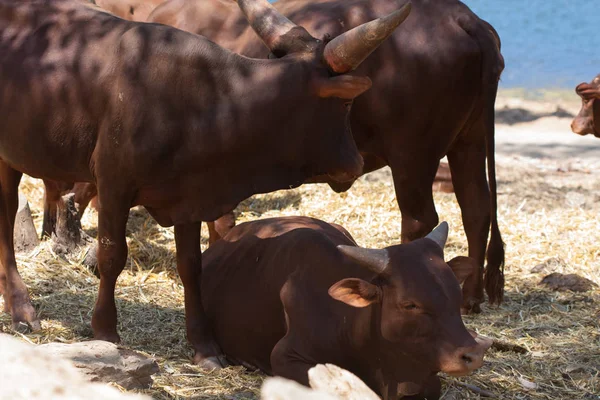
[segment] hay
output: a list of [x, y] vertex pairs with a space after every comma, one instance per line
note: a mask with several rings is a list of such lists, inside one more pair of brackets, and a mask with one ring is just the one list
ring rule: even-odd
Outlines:
[[[500, 158], [498, 169], [500, 226], [507, 246], [505, 303], [500, 307], [484, 307], [481, 315], [464, 317], [468, 326], [485, 335], [526, 348], [529, 353], [491, 350], [484, 367], [475, 375], [461, 379], [445, 378], [445, 399], [477, 399], [488, 391], [504, 399], [595, 399], [600, 391], [600, 355], [599, 290], [581, 294], [552, 292], [538, 285], [543, 275], [530, 272], [532, 268], [552, 258], [559, 261], [547, 263], [553, 272], [577, 273], [600, 284], [600, 173], [589, 173], [590, 167], [576, 164], [565, 165]], [[173, 229], [157, 226], [143, 209], [133, 209], [128, 227], [129, 259], [117, 287], [117, 302], [120, 315], [120, 331], [124, 345], [157, 358], [161, 368], [153, 388], [144, 392], [158, 399], [203, 398], [235, 399], [256, 398], [263, 376], [237, 367], [207, 374], [189, 363], [191, 351], [185, 340], [182, 286], [175, 269]], [[238, 210], [239, 222], [260, 218], [285, 215], [307, 215], [342, 224], [354, 235], [360, 245], [379, 248], [400, 242], [400, 216], [388, 170], [362, 177], [347, 194], [336, 194], [324, 185], [306, 185], [298, 189], [257, 196], [244, 202]], [[43, 243], [34, 252], [17, 256], [21, 272], [42, 318], [43, 331], [23, 336], [12, 333], [34, 343], [82, 341], [91, 338], [90, 319], [98, 283], [97, 277], [80, 265], [86, 251], [67, 258], [54, 256], [48, 243]], [[451, 231], [447, 249], [447, 257], [466, 254], [466, 239], [462, 230], [458, 205], [451, 194], [435, 193], [435, 200], [441, 219], [450, 222]], [[26, 177], [21, 185], [30, 202], [38, 229], [41, 225], [42, 197], [41, 182]], [[95, 236], [96, 214], [88, 210], [83, 221], [83, 227]], [[10, 317], [0, 313], [0, 329], [9, 333]], [[468, 390], [469, 385], [481, 388], [480, 394]], [[206, 234], [203, 230], [202, 247], [207, 247]]]

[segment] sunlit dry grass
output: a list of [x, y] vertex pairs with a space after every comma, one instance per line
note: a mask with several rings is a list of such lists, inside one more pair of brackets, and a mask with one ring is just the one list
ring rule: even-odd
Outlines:
[[[500, 224], [506, 244], [506, 302], [500, 307], [484, 307], [481, 315], [465, 317], [468, 325], [485, 335], [525, 347], [528, 353], [490, 351], [485, 366], [475, 375], [460, 379], [446, 378], [445, 399], [478, 399], [480, 395], [465, 389], [460, 383], [474, 385], [503, 399], [597, 399], [600, 392], [600, 290], [581, 294], [551, 292], [538, 284], [543, 275], [530, 272], [533, 267], [550, 259], [558, 259], [551, 266], [558, 272], [573, 272], [600, 283], [600, 172], [576, 165], [571, 166], [503, 159], [498, 167], [499, 183]], [[263, 376], [235, 367], [207, 374], [189, 363], [191, 352], [184, 338], [183, 289], [175, 270], [173, 229], [157, 226], [143, 209], [133, 209], [128, 228], [129, 259], [118, 285], [117, 296], [123, 345], [156, 357], [161, 367], [153, 388], [145, 392], [159, 399], [209, 398], [232, 399], [256, 398]], [[339, 195], [322, 185], [306, 185], [298, 189], [257, 196], [244, 202], [238, 210], [239, 222], [281, 215], [308, 215], [344, 225], [363, 247], [382, 247], [400, 242], [400, 215], [389, 175], [385, 171], [360, 179], [348, 193]], [[86, 250], [66, 258], [54, 255], [46, 241], [31, 253], [19, 255], [20, 269], [42, 318], [42, 331], [21, 337], [34, 343], [83, 341], [91, 338], [90, 319], [98, 283], [95, 276], [80, 264]], [[451, 232], [446, 253], [448, 258], [466, 254], [466, 241], [462, 228], [458, 206], [453, 195], [436, 193], [435, 197], [440, 219], [450, 222]], [[41, 183], [26, 178], [21, 187], [28, 197], [39, 229], [41, 222]], [[96, 215], [88, 210], [83, 220], [84, 228], [94, 234]], [[9, 333], [10, 317], [0, 313], [0, 329]], [[203, 231], [202, 247], [206, 247], [206, 237]]]

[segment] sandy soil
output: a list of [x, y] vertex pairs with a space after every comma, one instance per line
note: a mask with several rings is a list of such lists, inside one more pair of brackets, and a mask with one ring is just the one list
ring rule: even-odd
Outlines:
[[558, 165], [563, 166], [573, 163], [587, 163], [591, 166], [600, 164], [600, 139], [590, 136], [581, 137], [571, 132], [570, 125], [573, 117], [578, 113], [580, 104], [575, 95], [573, 99], [554, 101], [534, 101], [511, 97], [498, 97], [496, 115], [497, 124], [496, 135], [496, 148], [499, 162], [502, 163], [512, 158], [533, 159], [548, 161], [555, 161]]

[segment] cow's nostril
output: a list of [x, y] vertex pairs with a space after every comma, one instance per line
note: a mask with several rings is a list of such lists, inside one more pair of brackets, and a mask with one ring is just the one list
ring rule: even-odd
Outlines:
[[461, 357], [462, 361], [467, 364], [471, 364], [473, 361], [473, 357], [468, 354], [463, 354]]

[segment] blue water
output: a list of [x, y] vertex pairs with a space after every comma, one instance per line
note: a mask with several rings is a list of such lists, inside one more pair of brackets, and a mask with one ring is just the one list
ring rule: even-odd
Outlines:
[[508, 88], [514, 87], [537, 88], [572, 88], [580, 82], [589, 81], [600, 72], [600, 0], [463, 0], [475, 13], [492, 24], [499, 33], [502, 41], [502, 52], [505, 58], [506, 68], [502, 76], [501, 87]]

